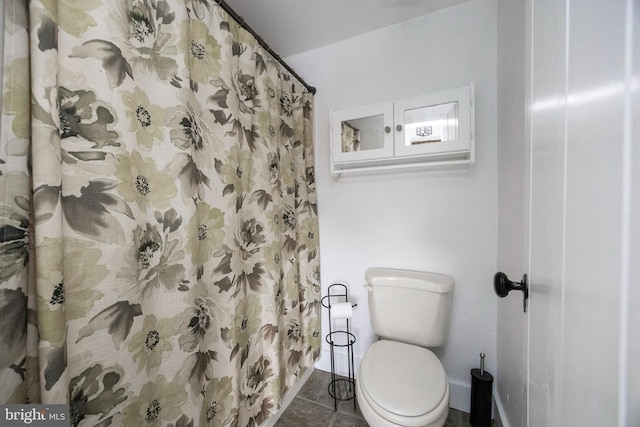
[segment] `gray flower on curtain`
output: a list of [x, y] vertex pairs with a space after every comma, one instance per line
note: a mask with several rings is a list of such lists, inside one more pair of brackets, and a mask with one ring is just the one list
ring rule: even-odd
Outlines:
[[79, 37], [86, 32], [89, 27], [95, 27], [97, 23], [90, 14], [100, 5], [101, 1], [91, 0], [80, 2], [65, 0], [57, 2], [50, 0], [46, 0], [41, 2], [49, 13], [51, 17], [57, 17], [56, 22], [64, 31], [74, 36]]
[[137, 86], [132, 93], [126, 91], [122, 95], [122, 101], [127, 109], [126, 113], [129, 118], [129, 131], [136, 133], [136, 141], [140, 143], [147, 149], [151, 149], [155, 143], [161, 143], [164, 137], [163, 126], [164, 128], [165, 111], [161, 106], [151, 103], [146, 93]]
[[127, 301], [119, 301], [104, 309], [89, 320], [88, 324], [79, 330], [77, 342], [95, 333], [106, 329], [111, 337], [116, 351], [120, 346], [125, 340], [129, 334], [135, 317], [143, 314], [139, 304], [132, 304]]
[[221, 47], [217, 40], [211, 35], [208, 26], [204, 23], [198, 20], [183, 21], [181, 32], [181, 46], [186, 49], [184, 57], [185, 64], [189, 71], [188, 77], [193, 81], [202, 84], [206, 83], [220, 74], [221, 66]]
[[18, 171], [0, 175], [0, 187], [6, 190], [5, 199], [0, 202], [0, 283], [4, 282], [23, 271], [29, 260], [29, 238], [31, 222], [29, 217], [30, 207], [30, 202], [22, 193], [29, 187], [27, 174]]
[[27, 299], [22, 289], [19, 288], [15, 290], [7, 289], [0, 289], [0, 316], [3, 326], [0, 330], [0, 339], [3, 344], [3, 350], [0, 354], [0, 371], [10, 367], [19, 375], [23, 375], [19, 366], [26, 355], [25, 347], [27, 328]]
[[139, 225], [133, 232], [133, 241], [124, 258], [128, 265], [118, 272], [117, 277], [126, 279], [133, 284], [132, 289], [136, 289], [141, 297], [146, 297], [155, 289], [163, 287], [170, 290], [174, 289], [185, 283], [185, 270], [182, 262], [184, 255], [178, 239], [172, 239], [172, 232], [163, 232], [159, 225], [154, 225], [147, 223], [144, 228]]
[[[114, 213], [123, 214], [132, 219], [133, 214], [129, 206], [124, 200], [110, 192], [117, 184], [111, 180], [101, 179], [94, 179], [81, 188], [79, 196], [73, 194], [66, 196], [62, 196], [62, 209], [66, 220], [70, 227], [81, 234], [95, 238], [101, 241], [110, 242], [119, 241], [124, 234], [121, 224]], [[35, 197], [43, 206], [56, 205], [58, 200], [55, 195], [61, 188], [42, 186], [36, 190]]]
[[115, 35], [116, 42], [123, 50], [123, 55], [135, 68], [134, 79], [152, 72], [164, 82], [178, 73], [178, 66], [174, 57], [177, 51], [174, 22], [177, 16], [166, 1], [139, 0], [130, 2], [116, 2], [117, 10], [111, 12], [111, 18], [117, 31]]
[[133, 77], [131, 66], [123, 56], [120, 48], [111, 42], [103, 40], [92, 40], [74, 48], [71, 57], [84, 58], [92, 58], [99, 59], [106, 73], [107, 79], [111, 88], [114, 88], [121, 85], [127, 76]]
[[161, 366], [162, 360], [173, 348], [171, 340], [173, 333], [173, 326], [172, 319], [162, 319], [158, 320], [155, 315], [149, 315], [144, 318], [142, 329], [132, 337], [127, 348], [129, 352], [133, 353], [132, 359], [137, 363], [137, 368], [138, 372], [145, 368], [148, 374], [153, 370]]
[[191, 218], [187, 227], [188, 231], [187, 252], [191, 254], [192, 263], [197, 266], [201, 266], [208, 262], [221, 247], [225, 237], [224, 218], [224, 212], [217, 208], [213, 208], [204, 202], [198, 202], [195, 213]]
[[213, 3], [209, 0], [185, 0], [185, 4], [187, 5], [189, 12], [195, 16], [198, 19], [202, 20], [205, 16], [205, 12], [209, 10]]
[[[240, 70], [231, 76], [230, 83], [221, 78], [212, 81], [213, 85], [218, 88], [217, 92], [207, 99], [218, 108], [211, 109], [218, 123], [225, 125], [229, 124], [231, 128], [224, 135], [238, 137], [241, 143], [246, 142], [248, 146], [253, 152], [257, 149], [256, 145], [259, 135], [258, 128], [254, 121], [253, 116], [258, 108], [260, 107], [260, 103], [254, 77], [249, 74], [244, 74]], [[244, 61], [239, 61], [242, 66]]]
[[264, 237], [262, 224], [256, 221], [256, 219], [248, 219], [250, 220], [243, 221], [239, 229], [237, 229], [234, 240], [236, 245], [240, 250], [242, 261], [246, 261], [261, 250], [262, 245], [266, 242], [266, 238]]
[[210, 149], [212, 138], [212, 132], [209, 123], [211, 123], [209, 116], [192, 93], [183, 91], [180, 96], [183, 105], [176, 107], [170, 113], [172, 116], [169, 123], [171, 140], [178, 148], [192, 152], [194, 156], [198, 153], [198, 158], [202, 153], [205, 158], [197, 160], [207, 162], [202, 166], [210, 166], [210, 160], [206, 159], [206, 155]]
[[183, 319], [179, 327], [180, 332], [179, 343], [180, 347], [185, 351], [190, 352], [199, 347], [205, 348], [209, 348], [209, 344], [213, 341], [217, 341], [218, 335], [217, 321], [213, 312], [214, 307], [214, 303], [211, 298], [201, 297], [196, 297], [193, 303], [193, 306], [187, 309], [183, 314]]
[[283, 92], [280, 98], [280, 108], [281, 112], [285, 117], [289, 117], [293, 115], [293, 105], [292, 107], [293, 101], [291, 95], [286, 92]]
[[[13, 133], [12, 137], [7, 136], [6, 149], [1, 155], [15, 155], [26, 156], [29, 151], [29, 139], [31, 135], [30, 119], [30, 103], [29, 82], [24, 80], [24, 76], [29, 75], [29, 63], [28, 58], [18, 58], [11, 63], [5, 64], [4, 73], [5, 84], [4, 85], [4, 93], [2, 99], [2, 112], [3, 116], [12, 118], [11, 125], [11, 129]], [[7, 3], [6, 8], [10, 7]], [[10, 15], [12, 19], [14, 15]]]
[[229, 151], [225, 152], [225, 156], [224, 160], [216, 160], [216, 170], [226, 185], [223, 191], [224, 195], [230, 194], [239, 197], [251, 188], [255, 173], [254, 160], [250, 151], [234, 145]]
[[212, 149], [213, 135], [209, 124], [215, 122], [209, 112], [203, 108], [192, 93], [182, 91], [180, 97], [184, 104], [168, 110], [170, 133], [171, 140], [176, 147], [186, 153], [176, 154], [168, 166], [168, 170], [171, 175], [178, 177], [182, 185], [182, 189], [186, 196], [191, 198], [196, 197], [202, 201], [204, 193], [210, 186], [210, 179], [207, 174], [213, 163], [213, 154]]
[[167, 424], [167, 427], [193, 427], [195, 426], [194, 422], [195, 423], [193, 419], [191, 419], [185, 415], [183, 414], [175, 423], [171, 423]]
[[263, 233], [263, 225], [253, 219], [240, 222], [235, 231], [233, 238], [224, 249], [226, 253], [220, 261], [214, 271], [226, 275], [233, 272], [233, 276], [227, 276], [224, 280], [215, 283], [223, 291], [228, 291], [235, 287], [231, 294], [234, 298], [241, 292], [246, 294], [248, 290], [259, 291], [269, 274], [264, 267], [263, 257], [260, 252], [265, 240]]
[[230, 415], [238, 410], [233, 407], [233, 401], [232, 392], [233, 394], [232, 377], [228, 377], [215, 378], [209, 381], [204, 392], [204, 399], [205, 403], [202, 408], [202, 413], [200, 419], [200, 425], [224, 425], [229, 421]]
[[143, 158], [141, 154], [136, 150], [131, 153], [117, 156], [118, 162], [116, 177], [120, 179], [117, 189], [119, 193], [127, 203], [134, 203], [144, 212], [148, 211], [152, 206], [156, 208], [163, 209], [170, 207], [172, 198], [176, 195], [177, 191], [176, 187], [172, 179], [165, 173], [160, 172], [152, 158]]
[[173, 382], [168, 382], [164, 376], [160, 375], [152, 381], [145, 384], [138, 395], [125, 410], [126, 417], [125, 424], [129, 426], [139, 425], [152, 426], [161, 426], [166, 424], [167, 422], [177, 420], [182, 414], [181, 407], [187, 399], [187, 394], [181, 386]]
[[249, 419], [245, 421], [244, 425], [249, 425], [253, 424], [258, 425], [262, 423], [273, 409], [274, 403], [271, 398], [261, 399], [260, 397], [272, 380], [274, 373], [271, 367], [271, 361], [263, 356], [260, 356], [254, 363], [248, 362], [243, 370], [243, 380], [240, 386], [240, 395], [242, 405], [246, 408]]
[[241, 355], [241, 364], [243, 363], [247, 355], [251, 339], [257, 332], [263, 321], [261, 318], [263, 308], [259, 298], [255, 295], [249, 295], [239, 303], [232, 318], [230, 327], [223, 330], [223, 336], [225, 340], [232, 349], [231, 356], [232, 360], [239, 352]]
[[112, 411], [119, 404], [127, 400], [126, 390], [121, 384], [124, 374], [120, 369], [106, 368], [99, 363], [86, 369], [79, 375], [73, 378], [69, 384], [70, 424], [75, 427], [82, 423], [109, 426], [114, 415]]
[[182, 366], [176, 375], [175, 382], [181, 385], [190, 387], [192, 398], [195, 398], [204, 394], [205, 385], [214, 378], [213, 362], [218, 360], [217, 353], [212, 350], [207, 351], [196, 351], [185, 357]]
[[98, 101], [94, 92], [82, 90], [74, 91], [61, 87], [58, 90], [59, 114], [59, 130], [61, 138], [79, 137], [85, 139], [94, 143], [93, 148], [100, 148], [106, 145], [119, 146], [118, 137], [118, 133], [113, 131], [108, 130], [108, 125], [114, 123], [115, 118], [107, 106]]
[[188, 306], [182, 312], [176, 316], [177, 332], [179, 335], [178, 342], [181, 349], [186, 352], [193, 352], [197, 350], [206, 351], [210, 350], [213, 346], [220, 338], [220, 319], [226, 318], [225, 309], [219, 304], [217, 304], [213, 297], [215, 294], [212, 289], [208, 289], [204, 284], [198, 283], [185, 298]]
[[303, 342], [303, 335], [299, 319], [294, 317], [290, 318], [286, 327], [286, 336], [285, 345], [288, 349], [289, 358], [288, 359], [289, 366], [293, 368], [297, 367], [302, 356]]

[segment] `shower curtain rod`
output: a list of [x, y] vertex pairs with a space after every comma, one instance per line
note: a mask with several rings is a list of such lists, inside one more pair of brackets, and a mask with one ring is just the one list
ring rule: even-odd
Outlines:
[[310, 92], [315, 95], [316, 91], [316, 88], [307, 84], [278, 54], [274, 52], [268, 44], [244, 21], [243, 17], [236, 12], [223, 0], [215, 0], [218, 5], [220, 6], [246, 30], [255, 37], [259, 44], [266, 50], [293, 76]]

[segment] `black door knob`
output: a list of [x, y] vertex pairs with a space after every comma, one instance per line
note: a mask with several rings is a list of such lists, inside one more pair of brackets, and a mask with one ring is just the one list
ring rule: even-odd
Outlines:
[[510, 280], [505, 273], [501, 272], [497, 272], [494, 276], [494, 290], [497, 295], [501, 298], [506, 297], [510, 291], [515, 290], [519, 290], [523, 292], [523, 302], [525, 313], [526, 311], [526, 306], [529, 293], [527, 276], [528, 275], [524, 274], [521, 282], [515, 282]]

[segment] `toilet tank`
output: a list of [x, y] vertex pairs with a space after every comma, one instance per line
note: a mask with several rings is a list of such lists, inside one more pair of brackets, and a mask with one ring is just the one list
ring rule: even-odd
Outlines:
[[368, 293], [371, 322], [374, 332], [381, 338], [404, 342], [426, 347], [435, 347], [444, 344], [448, 334], [451, 312], [452, 293], [454, 286], [454, 281], [453, 277], [441, 274], [416, 271], [382, 268], [370, 268], [365, 271], [366, 286]]

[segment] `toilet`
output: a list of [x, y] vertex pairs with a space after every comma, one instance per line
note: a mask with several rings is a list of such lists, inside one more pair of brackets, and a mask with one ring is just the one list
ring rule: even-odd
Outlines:
[[362, 414], [370, 427], [440, 427], [445, 424], [449, 410], [449, 387], [447, 378], [441, 362], [428, 348], [443, 345], [448, 335], [454, 279], [446, 275], [424, 272], [383, 268], [368, 268], [365, 273], [366, 283], [365, 287], [368, 291], [370, 317], [373, 330], [379, 338], [367, 351], [363, 357], [356, 376], [356, 394]]

